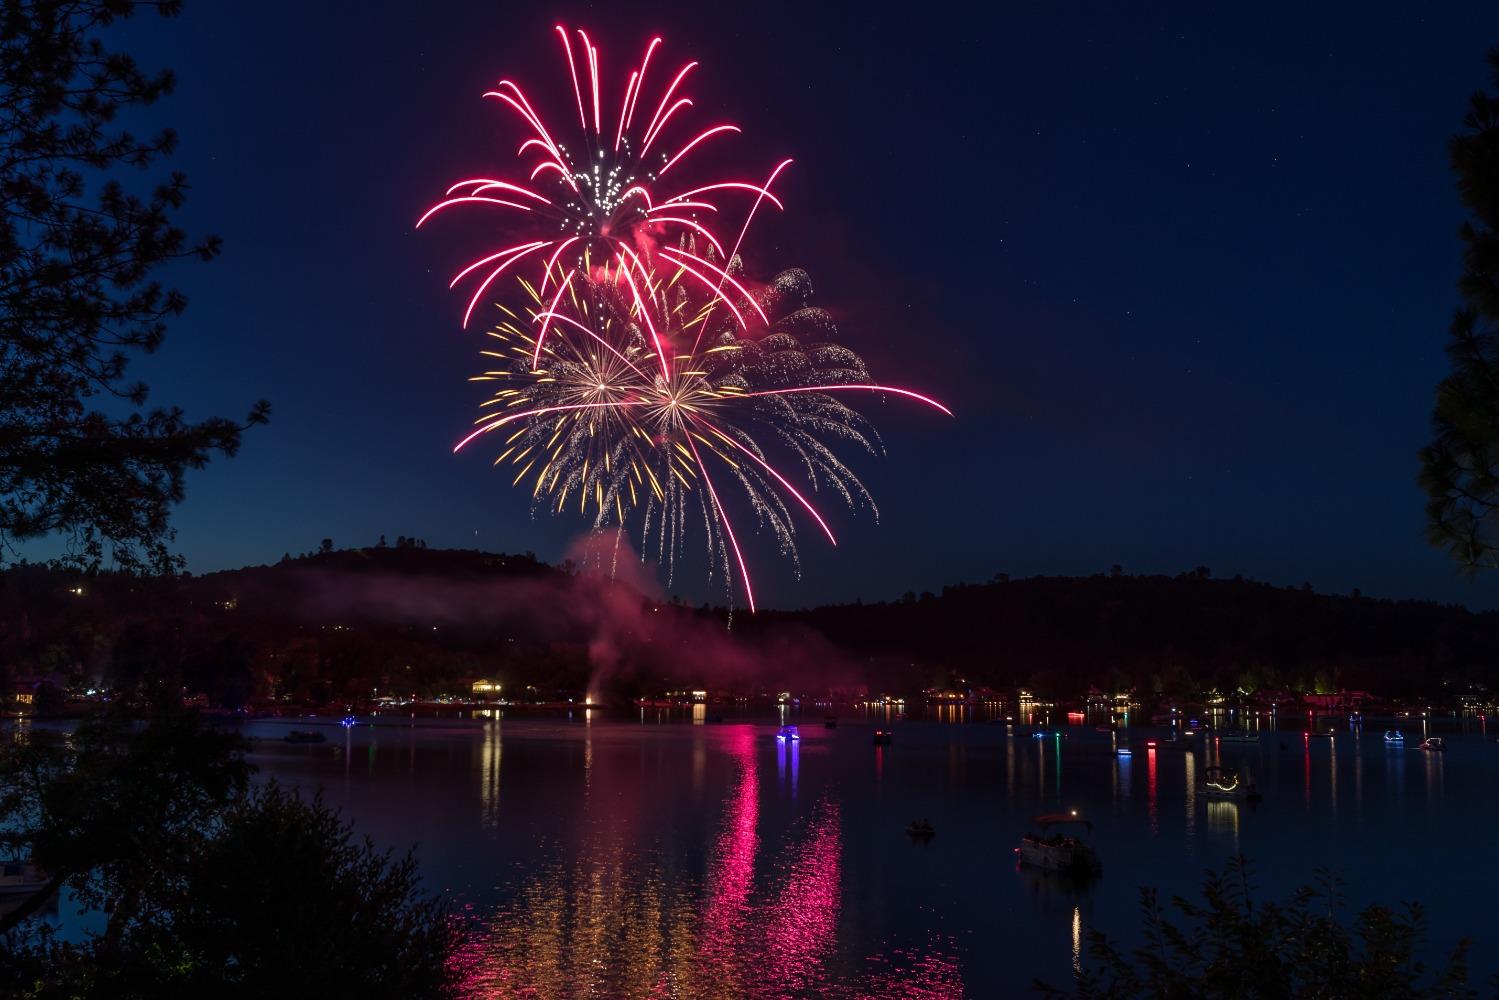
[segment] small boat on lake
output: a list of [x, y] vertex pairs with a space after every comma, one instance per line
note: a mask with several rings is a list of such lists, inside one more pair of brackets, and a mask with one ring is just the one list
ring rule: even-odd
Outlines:
[[891, 744], [893, 737], [893, 732], [886, 729], [876, 729], [873, 734], [873, 745], [880, 746], [886, 746]]
[[1118, 746], [1114, 752], [1117, 757], [1124, 758], [1132, 757], [1132, 749], [1128, 746]]
[[1212, 799], [1238, 799], [1257, 800], [1261, 797], [1257, 788], [1252, 781], [1244, 782], [1236, 772], [1217, 766], [1211, 766], [1204, 769], [1204, 783], [1201, 793], [1204, 797]]
[[795, 725], [784, 725], [776, 735], [776, 739], [784, 743], [788, 743], [800, 740], [799, 732]]
[[326, 742], [326, 737], [322, 733], [309, 730], [291, 730], [284, 738], [285, 742], [296, 744], [321, 744]]
[[[1101, 873], [1101, 863], [1096, 853], [1081, 837], [1083, 831], [1092, 832], [1092, 823], [1073, 814], [1042, 814], [1031, 819], [1040, 829], [1041, 833], [1029, 832], [1024, 835], [1016, 852], [1022, 864], [1046, 870], [1078, 875], [1095, 875]], [[1078, 828], [1076, 833], [1052, 832], [1052, 827]]]
[[928, 820], [922, 819], [913, 822], [905, 828], [905, 833], [915, 841], [928, 841], [935, 836], [935, 829]]
[[1387, 730], [1384, 734], [1383, 739], [1386, 744], [1403, 746], [1405, 742], [1405, 737], [1402, 731], [1396, 730]]
[[1257, 744], [1261, 741], [1258, 733], [1243, 731], [1228, 731], [1220, 734], [1219, 739], [1221, 743], [1250, 744]]
[[1439, 737], [1431, 737], [1426, 739], [1419, 745], [1419, 749], [1427, 751], [1439, 752], [1445, 750], [1445, 743], [1443, 738]]
[[0, 865], [0, 896], [31, 894], [46, 885], [50, 880], [48, 874], [35, 865], [25, 861], [13, 860]]

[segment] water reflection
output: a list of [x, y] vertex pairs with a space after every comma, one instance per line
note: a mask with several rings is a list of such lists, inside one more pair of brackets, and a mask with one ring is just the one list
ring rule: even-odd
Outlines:
[[1337, 739], [1328, 740], [1329, 748], [1329, 803], [1331, 812], [1335, 815], [1337, 810], [1338, 802], [1337, 775]]
[[500, 782], [503, 744], [500, 724], [496, 722], [486, 725], [482, 739], [477, 747], [479, 761], [476, 770], [479, 786], [480, 812], [481, 826], [492, 827], [499, 821]]
[[[1145, 729], [1134, 743], [1143, 759], [1109, 756], [1126, 739], [1075, 725], [1036, 741], [1024, 727], [899, 724], [893, 747], [871, 746], [873, 722], [803, 729], [801, 742], [775, 742], [768, 712], [759, 725], [689, 725], [685, 710], [669, 723], [493, 721], [464, 730], [413, 727], [409, 754], [394, 753], [389, 732], [372, 777], [333, 747], [367, 756], [371, 732], [360, 726], [344, 744], [309, 749], [282, 742], [287, 723], [263, 736], [253, 756], [264, 774], [327, 788], [381, 844], [422, 842], [424, 874], [470, 910], [477, 929], [459, 963], [472, 996], [690, 997], [1012, 995], [1016, 969], [1066, 981], [1084, 927], [1130, 928], [1135, 885], [1193, 896], [1202, 869], [1240, 851], [1259, 861], [1271, 882], [1303, 880], [1320, 864], [1379, 888], [1379, 899], [1419, 898], [1433, 906], [1433, 942], [1469, 933], [1492, 940], [1467, 892], [1402, 867], [1400, 859], [1420, 855], [1438, 822], [1460, 856], [1479, 856], [1499, 814], [1492, 792], [1499, 759], [1474, 731], [1445, 755], [1387, 748], [1378, 731], [1294, 743], [1303, 722], [1252, 747]], [[1106, 875], [1085, 888], [1005, 863], [1029, 816], [1074, 808], [1095, 822]], [[1202, 797], [1202, 770], [1218, 761], [1256, 781], [1266, 796], [1259, 806]], [[942, 832], [928, 850], [912, 851], [901, 830], [911, 817], [929, 815]], [[1349, 838], [1349, 803], [1373, 836]], [[1133, 782], [1134, 759], [1146, 773]]]
[[1071, 929], [1072, 951], [1072, 962], [1074, 974], [1081, 975], [1082, 971], [1082, 921], [1080, 908], [1075, 906], [1073, 910]]
[[1189, 851], [1195, 846], [1191, 838], [1195, 830], [1196, 816], [1196, 769], [1195, 754], [1189, 750], [1182, 755], [1184, 759], [1186, 811], [1185, 812]]
[[[828, 800], [822, 800], [809, 823], [806, 838], [781, 889], [769, 909], [764, 934], [764, 969], [769, 981], [753, 984], [777, 996], [801, 994], [822, 978], [823, 962], [835, 945], [840, 902], [840, 880], [841, 846], [838, 805]], [[741, 988], [736, 995], [747, 995], [751, 989]]]
[[1428, 812], [1434, 812], [1440, 803], [1442, 797], [1444, 770], [1444, 752], [1421, 751], [1424, 759], [1427, 794], [1426, 799]]
[[1150, 830], [1153, 835], [1159, 832], [1157, 805], [1157, 748], [1151, 745], [1147, 750], [1147, 807]]
[[[936, 940], [931, 951], [900, 949], [870, 955], [855, 973], [836, 969], [843, 893], [843, 808], [832, 797], [822, 796], [785, 842], [763, 851], [757, 748], [752, 731], [747, 728], [730, 737], [726, 748], [733, 770], [702, 883], [670, 870], [659, 855], [642, 856], [625, 823], [603, 822], [591, 829], [576, 850], [527, 879], [512, 899], [471, 934], [455, 962], [465, 995], [475, 997], [597, 996], [739, 998], [813, 995], [839, 997], [962, 997], [964, 988], [951, 941]], [[794, 744], [788, 755], [795, 774], [797, 754]]]
[[1226, 834], [1231, 837], [1234, 855], [1239, 852], [1239, 831], [1240, 807], [1237, 802], [1226, 800], [1207, 800], [1206, 805], [1207, 828], [1210, 833]]

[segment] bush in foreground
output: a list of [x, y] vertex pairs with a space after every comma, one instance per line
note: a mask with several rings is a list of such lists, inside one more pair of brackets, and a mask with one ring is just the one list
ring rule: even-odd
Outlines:
[[1037, 989], [1052, 998], [1070, 996], [1083, 1000], [1120, 1000], [1140, 998], [1247, 998], [1253, 1000], [1308, 998], [1362, 998], [1385, 1000], [1472, 996], [1467, 984], [1467, 940], [1459, 944], [1442, 969], [1430, 970], [1419, 960], [1427, 928], [1420, 904], [1406, 904], [1397, 910], [1373, 904], [1345, 921], [1340, 882], [1321, 871], [1314, 885], [1297, 890], [1287, 903], [1255, 903], [1248, 864], [1241, 856], [1205, 878], [1201, 904], [1177, 897], [1170, 903], [1182, 920], [1170, 920], [1154, 889], [1141, 888], [1142, 946], [1127, 955], [1100, 931], [1089, 934], [1089, 965], [1076, 977], [1071, 991], [1037, 982]]

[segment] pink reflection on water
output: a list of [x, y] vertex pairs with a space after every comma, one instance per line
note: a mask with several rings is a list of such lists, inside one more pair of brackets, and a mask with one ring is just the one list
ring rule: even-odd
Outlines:
[[861, 982], [826, 992], [825, 996], [871, 998], [878, 1000], [958, 1000], [965, 996], [959, 963], [950, 942], [945, 946], [935, 942], [931, 951], [892, 949], [889, 955], [877, 954], [865, 959], [869, 969]]
[[786, 883], [769, 909], [764, 942], [768, 985], [797, 992], [806, 988], [819, 977], [826, 954], [834, 947], [841, 899], [841, 836], [839, 810], [837, 803], [825, 799], [818, 804], [808, 828], [808, 839], [799, 849]]
[[707, 904], [704, 910], [700, 953], [709, 962], [733, 962], [740, 945], [741, 929], [749, 910], [749, 901], [754, 879], [754, 860], [758, 840], [759, 784], [754, 735], [748, 727], [737, 727], [728, 748], [738, 768], [735, 786], [728, 803], [723, 828], [715, 842], [706, 888]]
[[1152, 834], [1158, 833], [1157, 798], [1157, 750], [1152, 745], [1147, 751], [1148, 773], [1148, 808], [1149, 824]]
[[[751, 727], [735, 727], [715, 747], [733, 767], [709, 844], [702, 881], [667, 864], [647, 847], [650, 831], [640, 829], [635, 809], [609, 810], [569, 853], [525, 876], [509, 901], [486, 913], [464, 907], [471, 933], [454, 962], [462, 996], [475, 998], [610, 997], [693, 997], [705, 1000], [813, 996], [850, 1000], [854, 998], [940, 1000], [964, 996], [956, 942], [933, 932], [929, 941], [887, 940], [864, 959], [839, 951], [844, 864], [841, 805], [833, 798], [820, 798], [809, 813], [798, 813], [785, 835], [760, 831], [767, 816], [761, 804], [764, 743]], [[777, 748], [778, 761], [795, 765], [796, 757]]]

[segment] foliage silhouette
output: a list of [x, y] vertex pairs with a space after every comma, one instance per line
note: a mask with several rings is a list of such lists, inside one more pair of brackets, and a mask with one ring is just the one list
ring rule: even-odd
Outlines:
[[[82, 724], [71, 740], [54, 740], [33, 729], [0, 752], [0, 853], [30, 858], [52, 876], [50, 884], [0, 920], [0, 995], [33, 998], [100, 996], [131, 998], [178, 996], [258, 997], [282, 993], [384, 997], [439, 997], [451, 994], [450, 958], [458, 944], [457, 926], [440, 901], [424, 895], [412, 856], [393, 857], [354, 837], [350, 826], [317, 797], [308, 801], [273, 784], [251, 789], [239, 737], [205, 727], [198, 717], [148, 687], [146, 698]], [[33, 916], [43, 901], [65, 884], [80, 901], [106, 914], [104, 930], [79, 942], [60, 942]], [[144, 727], [130, 717], [150, 710]]]
[[[1499, 566], [1499, 404], [1499, 348], [1495, 324], [1499, 322], [1499, 98], [1480, 91], [1471, 96], [1463, 130], [1450, 140], [1449, 154], [1460, 194], [1473, 217], [1461, 227], [1464, 272], [1458, 284], [1464, 302], [1452, 319], [1448, 348], [1452, 371], [1437, 385], [1432, 420], [1434, 440], [1420, 451], [1420, 483], [1427, 495], [1427, 535], [1430, 542], [1446, 551], [1468, 574]], [[1499, 50], [1497, 46], [1487, 56], [1495, 87], [1499, 87]]]
[[1247, 998], [1251, 1000], [1296, 1000], [1300, 998], [1371, 998], [1410, 1000], [1471, 995], [1467, 988], [1466, 941], [1460, 943], [1443, 968], [1429, 971], [1419, 958], [1427, 927], [1420, 904], [1408, 904], [1397, 911], [1375, 904], [1344, 921], [1342, 884], [1329, 873], [1319, 870], [1314, 884], [1297, 890], [1287, 903], [1255, 903], [1248, 861], [1239, 856], [1205, 877], [1202, 903], [1175, 897], [1171, 905], [1185, 920], [1174, 922], [1152, 888], [1141, 888], [1142, 945], [1128, 954], [1099, 930], [1089, 933], [1088, 965], [1077, 974], [1071, 991], [1038, 982], [1035, 987], [1046, 996], [1098, 1000], [1133, 1000], [1137, 998]]
[[216, 236], [193, 241], [171, 221], [187, 194], [186, 178], [176, 172], [144, 194], [131, 191], [121, 175], [148, 168], [173, 151], [177, 136], [169, 129], [143, 139], [116, 125], [116, 119], [171, 92], [175, 81], [169, 71], [148, 75], [127, 55], [105, 49], [98, 32], [144, 8], [169, 16], [180, 11], [180, 2], [145, 3], [126, 0], [35, 0], [0, 4], [0, 334], [0, 554], [26, 540], [57, 534], [67, 539], [69, 561], [96, 567], [108, 556], [122, 566], [171, 571], [181, 564], [170, 552], [169, 510], [182, 499], [185, 471], [202, 467], [214, 453], [235, 454], [244, 428], [268, 419], [269, 406], [260, 401], [243, 422], [217, 417], [190, 423], [179, 408], [146, 408], [147, 386], [126, 380], [131, 355], [154, 352], [162, 343], [168, 318], [181, 314], [187, 299], [152, 276], [163, 265], [183, 257], [212, 258], [220, 251]]

